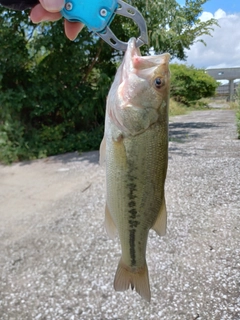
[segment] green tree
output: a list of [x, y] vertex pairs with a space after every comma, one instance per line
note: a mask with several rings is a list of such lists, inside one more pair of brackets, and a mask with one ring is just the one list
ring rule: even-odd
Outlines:
[[143, 14], [147, 22], [150, 44], [156, 53], [170, 52], [172, 58], [176, 57], [184, 61], [187, 57], [184, 51], [185, 49], [189, 49], [192, 44], [197, 41], [204, 42], [201, 38], [202, 35], [210, 35], [212, 30], [213, 25], [217, 25], [215, 18], [204, 22], [199, 19], [199, 17], [203, 10], [202, 5], [209, 0], [186, 0], [184, 6], [180, 6], [176, 0], [164, 0], [158, 1], [134, 0], [128, 2], [139, 8]]
[[[64, 34], [62, 20], [52, 23], [43, 23], [39, 25], [33, 25], [30, 21], [28, 12], [16, 12], [0, 7], [0, 161], [8, 162], [25, 159], [29, 159], [76, 150], [84, 151], [98, 148], [102, 137], [106, 97], [111, 83], [115, 74], [123, 53], [114, 50], [99, 38], [84, 29], [74, 42], [69, 41]], [[165, 0], [158, 3], [154, 1], [139, 0], [127, 2], [139, 8], [146, 19], [149, 31], [151, 49], [157, 53], [168, 51], [174, 57], [185, 59], [184, 48], [187, 48], [203, 34], [209, 34], [213, 20], [206, 22], [200, 22], [198, 16], [202, 9], [203, 0], [187, 1], [185, 7], [180, 7], [175, 0]], [[116, 15], [111, 26], [112, 30], [121, 40], [126, 41], [133, 36], [138, 36], [137, 26], [129, 19]], [[150, 54], [150, 47], [145, 46], [141, 49], [144, 54]]]

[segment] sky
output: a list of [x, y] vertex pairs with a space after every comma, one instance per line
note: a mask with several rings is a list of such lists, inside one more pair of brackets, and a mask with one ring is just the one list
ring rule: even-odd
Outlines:
[[[199, 42], [194, 43], [190, 48], [191, 49], [185, 51], [188, 57], [186, 63], [189, 65], [193, 65], [198, 68], [207, 68], [240, 67], [240, 0], [208, 0], [203, 6], [203, 12], [200, 17], [201, 21], [206, 21], [207, 19], [216, 18], [220, 27], [214, 26], [214, 30], [211, 32], [212, 36], [202, 36], [201, 38], [206, 42], [207, 46]], [[183, 0], [178, 0], [179, 4], [182, 5], [186, 2]], [[172, 62], [178, 62], [175, 58]]]

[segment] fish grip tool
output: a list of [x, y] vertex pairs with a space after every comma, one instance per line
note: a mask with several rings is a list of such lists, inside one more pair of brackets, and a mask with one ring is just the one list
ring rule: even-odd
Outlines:
[[[118, 39], [110, 28], [110, 24], [114, 18], [115, 14], [121, 15], [131, 19], [139, 26], [140, 34], [136, 41], [136, 46], [139, 47], [144, 44], [148, 44], [147, 26], [142, 14], [134, 7], [121, 0], [65, 0], [64, 8], [61, 11], [62, 16], [70, 22], [82, 22], [87, 26], [88, 30], [96, 34], [116, 50], [126, 51], [128, 43]], [[37, 0], [0, 0], [0, 4], [6, 7], [16, 10], [23, 10], [33, 7], [40, 2]]]

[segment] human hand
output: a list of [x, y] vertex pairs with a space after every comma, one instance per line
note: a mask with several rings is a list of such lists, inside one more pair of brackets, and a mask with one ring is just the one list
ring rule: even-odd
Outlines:
[[[30, 17], [33, 23], [38, 23], [44, 21], [56, 21], [63, 17], [62, 16], [60, 12], [64, 6], [65, 2], [64, 0], [39, 0], [40, 4], [37, 4], [31, 11]], [[65, 19], [64, 26], [66, 36], [71, 40], [74, 40], [85, 25], [80, 22], [70, 22]]]

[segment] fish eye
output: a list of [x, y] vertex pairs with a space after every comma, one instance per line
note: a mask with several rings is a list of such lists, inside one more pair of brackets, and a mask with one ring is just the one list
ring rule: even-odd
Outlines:
[[156, 88], [158, 89], [162, 87], [163, 83], [162, 79], [159, 77], [157, 77], [154, 82]]

